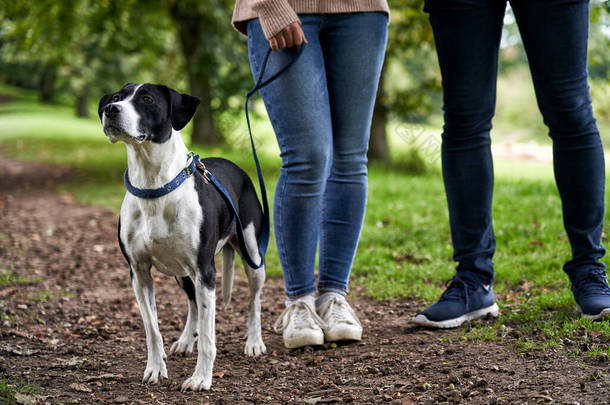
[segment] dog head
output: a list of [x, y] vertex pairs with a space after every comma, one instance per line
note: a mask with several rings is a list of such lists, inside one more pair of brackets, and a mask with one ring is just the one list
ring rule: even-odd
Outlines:
[[99, 102], [98, 113], [103, 126], [104, 133], [109, 137], [110, 141], [114, 143], [120, 140], [127, 143], [141, 143], [147, 141], [158, 143], [165, 143], [170, 137], [173, 130], [179, 131], [191, 120], [199, 103], [199, 99], [189, 95], [180, 93], [163, 85], [155, 84], [137, 84], [129, 83], [117, 92], [112, 94], [104, 95]]

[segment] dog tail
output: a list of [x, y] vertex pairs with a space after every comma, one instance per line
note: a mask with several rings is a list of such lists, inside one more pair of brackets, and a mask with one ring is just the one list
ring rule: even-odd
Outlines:
[[234, 249], [228, 244], [226, 244], [223, 249], [223, 255], [222, 278], [222, 295], [225, 309], [229, 306], [231, 300], [233, 283], [234, 275]]

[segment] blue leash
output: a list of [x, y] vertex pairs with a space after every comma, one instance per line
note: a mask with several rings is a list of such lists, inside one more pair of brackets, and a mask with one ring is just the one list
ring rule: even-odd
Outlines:
[[198, 168], [206, 179], [214, 185], [231, 209], [236, 219], [236, 229], [240, 248], [244, 259], [250, 267], [257, 269], [263, 267], [270, 236], [270, 214], [265, 185], [253, 138], [249, 116], [248, 105], [249, 100], [252, 95], [275, 80], [295, 63], [301, 55], [305, 45], [303, 44], [294, 58], [285, 66], [263, 82], [263, 78], [272, 49], [268, 50], [264, 58], [261, 71], [255, 85], [246, 95], [245, 112], [253, 156], [255, 162], [263, 204], [263, 226], [260, 243], [258, 247], [260, 258], [260, 263], [255, 263], [248, 250], [245, 242], [243, 226], [235, 206], [228, 192], [211, 172], [206, 169], [204, 164], [200, 161], [199, 156], [189, 152], [190, 163], [173, 179], [158, 189], [140, 189], [133, 186], [130, 181], [127, 168], [124, 174], [124, 181], [127, 191], [140, 198], [151, 199], [161, 197], [170, 193], [176, 189]]

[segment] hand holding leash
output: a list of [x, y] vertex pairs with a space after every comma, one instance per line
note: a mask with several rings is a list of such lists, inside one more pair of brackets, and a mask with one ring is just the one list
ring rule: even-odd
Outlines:
[[293, 22], [284, 28], [272, 38], [269, 41], [270, 48], [275, 51], [285, 48], [290, 48], [294, 46], [300, 46], [304, 43], [305, 44], [309, 43], [308, 42], [302, 29], [298, 22]]

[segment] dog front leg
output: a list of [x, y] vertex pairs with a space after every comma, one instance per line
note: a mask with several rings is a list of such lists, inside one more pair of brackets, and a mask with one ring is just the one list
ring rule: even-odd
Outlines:
[[156, 312], [156, 307], [154, 295], [154, 284], [150, 272], [150, 266], [137, 266], [132, 271], [132, 284], [143, 321], [146, 335], [147, 351], [147, 363], [142, 382], [145, 383], [157, 383], [164, 378], [168, 378], [165, 360], [165, 356], [162, 337], [159, 330]]
[[212, 381], [212, 370], [216, 354], [215, 337], [215, 289], [213, 285], [209, 286], [204, 284], [201, 274], [198, 273], [195, 281], [196, 299], [198, 310], [199, 324], [198, 351], [197, 364], [193, 375], [186, 380], [182, 386], [182, 390], [189, 390], [197, 391], [210, 389]]
[[265, 270], [264, 266], [258, 269], [252, 269], [243, 259], [242, 261], [248, 278], [250, 291], [248, 313], [247, 337], [244, 352], [247, 356], [257, 356], [266, 353], [266, 347], [262, 339], [261, 326], [261, 309], [260, 298], [261, 292], [265, 279]]

